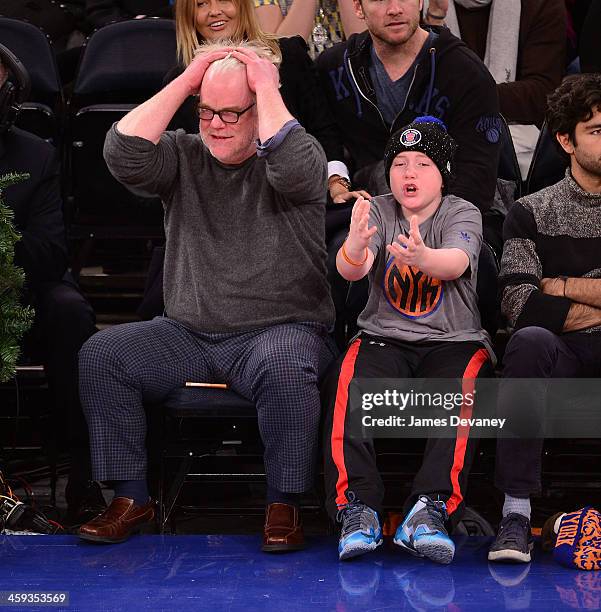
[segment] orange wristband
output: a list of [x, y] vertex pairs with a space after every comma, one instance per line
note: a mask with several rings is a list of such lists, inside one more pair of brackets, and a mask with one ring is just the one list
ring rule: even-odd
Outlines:
[[356, 267], [361, 267], [367, 261], [368, 255], [368, 250], [366, 246], [365, 250], [365, 256], [363, 260], [364, 261], [358, 262], [360, 263], [354, 261], [349, 258], [346, 252], [345, 248], [346, 240], [341, 247], [341, 252], [344, 260], [349, 264]]

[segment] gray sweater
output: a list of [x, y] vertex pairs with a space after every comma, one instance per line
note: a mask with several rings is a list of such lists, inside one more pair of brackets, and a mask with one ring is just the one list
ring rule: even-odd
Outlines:
[[327, 166], [325, 156], [317, 141], [300, 126], [294, 128], [263, 157], [254, 156], [237, 167], [224, 165], [211, 156], [198, 135], [187, 134], [182, 130], [164, 133], [157, 145], [142, 138], [122, 135], [113, 125], [106, 138], [104, 153], [110, 171], [120, 182], [139, 191], [160, 196], [165, 210], [166, 249], [164, 275], [164, 294], [167, 315], [196, 331], [222, 333], [236, 332], [291, 322], [314, 322], [331, 325], [334, 314], [326, 275], [324, 225]]
[[[563, 180], [551, 186], [518, 200], [510, 210], [503, 225], [504, 244], [499, 281], [502, 294], [502, 312], [515, 330], [530, 326], [543, 327], [557, 334], [561, 334], [572, 302], [567, 297], [544, 294], [540, 289], [541, 278], [568, 277], [601, 278], [601, 195], [585, 192], [574, 179], [568, 169]], [[578, 333], [601, 333], [601, 326], [595, 326]]]

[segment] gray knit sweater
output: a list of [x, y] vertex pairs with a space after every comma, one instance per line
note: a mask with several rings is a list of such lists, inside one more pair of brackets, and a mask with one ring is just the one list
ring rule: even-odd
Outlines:
[[[512, 327], [519, 328], [535, 325], [546, 328], [555, 333], [560, 334], [572, 302], [568, 298], [543, 294], [540, 290], [540, 279], [560, 276], [601, 278], [601, 195], [588, 193], [579, 186], [567, 169], [565, 178], [556, 184], [518, 200], [510, 210], [504, 224], [504, 246], [501, 267], [502, 310]], [[583, 330], [587, 332], [600, 332], [600, 327]]]
[[333, 322], [333, 307], [326, 278], [324, 224], [327, 171], [326, 159], [317, 141], [298, 126], [288, 133], [282, 142], [262, 157], [254, 156], [239, 166], [225, 166], [211, 156], [198, 135], [189, 135], [182, 130], [164, 133], [157, 145], [141, 138], [122, 135], [114, 125], [107, 135], [104, 153], [109, 169], [120, 182], [139, 191], [160, 196], [164, 203], [166, 243], [164, 292], [167, 315], [197, 331], [226, 333], [255, 329], [287, 322], [314, 322], [329, 325]]

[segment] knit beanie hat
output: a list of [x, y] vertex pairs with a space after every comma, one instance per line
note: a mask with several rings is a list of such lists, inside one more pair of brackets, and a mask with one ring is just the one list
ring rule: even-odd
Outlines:
[[561, 519], [553, 553], [554, 559], [562, 565], [583, 570], [596, 570], [601, 569], [601, 514], [592, 507], [588, 506], [574, 512], [565, 514]]
[[394, 158], [403, 151], [418, 151], [424, 153], [436, 164], [443, 178], [443, 188], [445, 192], [452, 175], [452, 161], [457, 146], [453, 138], [448, 134], [445, 124], [439, 119], [432, 116], [422, 116], [416, 118], [413, 122], [400, 129], [391, 136], [386, 146], [384, 157], [385, 165], [385, 174], [388, 185], [390, 186], [390, 171]]

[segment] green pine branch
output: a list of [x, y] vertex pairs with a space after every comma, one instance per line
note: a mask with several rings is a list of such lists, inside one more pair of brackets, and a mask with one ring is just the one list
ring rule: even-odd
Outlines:
[[13, 211], [4, 204], [3, 192], [6, 187], [28, 178], [28, 174], [11, 173], [0, 177], [0, 382], [4, 382], [13, 376], [20, 350], [20, 340], [31, 324], [34, 312], [31, 308], [22, 306], [19, 299], [24, 281], [24, 273], [22, 269], [14, 265], [14, 246], [20, 237], [13, 224], [14, 216]]

